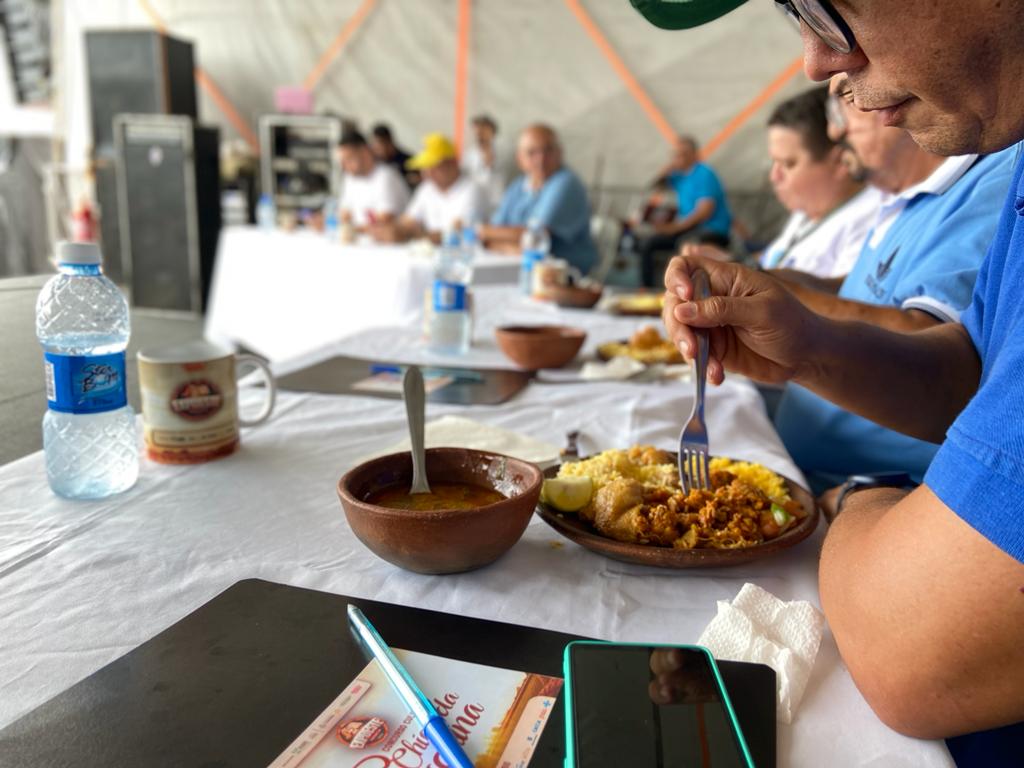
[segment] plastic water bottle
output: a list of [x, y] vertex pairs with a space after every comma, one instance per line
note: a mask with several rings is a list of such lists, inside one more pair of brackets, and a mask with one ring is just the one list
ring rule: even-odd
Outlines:
[[477, 261], [479, 256], [482, 251], [482, 248], [476, 226], [465, 226], [462, 230], [462, 235], [461, 244], [463, 261], [468, 266], [469, 272], [469, 277], [466, 282], [471, 282], [472, 276], [472, 270]]
[[458, 234], [454, 232], [445, 232], [438, 252], [432, 289], [431, 313], [429, 327], [429, 346], [432, 351], [443, 354], [464, 354], [469, 350], [472, 328], [468, 290], [473, 266], [460, 246]]
[[43, 420], [43, 443], [49, 484], [55, 493], [70, 498], [100, 498], [129, 489], [136, 481], [140, 464], [134, 414], [126, 399], [125, 374], [125, 351], [131, 329], [127, 302], [115, 284], [100, 272], [100, 251], [94, 243], [59, 243], [58, 248], [58, 274], [46, 283], [36, 302], [36, 334], [43, 347], [48, 409]]
[[273, 197], [269, 194], [265, 193], [261, 195], [257, 204], [256, 217], [258, 228], [269, 230], [276, 228], [276, 212]]
[[332, 198], [328, 198], [325, 203], [323, 208], [324, 216], [324, 234], [327, 239], [334, 242], [339, 240], [340, 224], [337, 202]]
[[521, 246], [522, 258], [519, 285], [520, 291], [523, 295], [530, 296], [532, 292], [532, 276], [533, 266], [546, 258], [550, 250], [550, 239], [546, 230], [537, 219], [531, 219], [521, 238]]

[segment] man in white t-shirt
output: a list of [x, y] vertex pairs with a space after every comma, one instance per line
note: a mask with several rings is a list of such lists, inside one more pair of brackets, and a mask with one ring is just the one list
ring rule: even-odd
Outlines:
[[376, 160], [362, 134], [355, 130], [343, 134], [338, 147], [338, 158], [344, 174], [339, 209], [343, 217], [348, 216], [356, 229], [364, 229], [370, 225], [386, 223], [395, 219], [405, 208], [409, 198], [408, 187], [397, 171], [391, 166]]
[[484, 220], [486, 208], [486, 193], [472, 178], [460, 172], [455, 146], [445, 137], [437, 132], [425, 137], [422, 151], [406, 163], [408, 169], [421, 171], [424, 179], [417, 188], [408, 207], [398, 220], [369, 227], [370, 234], [380, 242], [393, 242], [428, 237], [435, 242], [440, 242], [442, 233], [456, 225], [474, 225]]
[[499, 161], [496, 144], [497, 124], [492, 118], [486, 115], [478, 115], [472, 119], [472, 140], [464, 150], [461, 160], [462, 172], [473, 179], [485, 192], [488, 206], [487, 217], [498, 208], [505, 190], [507, 176]]

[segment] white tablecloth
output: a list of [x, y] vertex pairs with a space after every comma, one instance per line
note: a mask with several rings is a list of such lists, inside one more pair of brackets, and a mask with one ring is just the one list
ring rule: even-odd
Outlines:
[[[322, 234], [308, 231], [266, 231], [248, 227], [225, 228], [220, 235], [205, 324], [206, 338], [225, 344], [242, 344], [274, 361], [305, 353], [364, 329], [379, 326], [414, 324], [422, 314], [424, 296], [432, 278], [432, 261], [411, 246], [345, 245], [328, 241]], [[519, 260], [509, 256], [485, 253], [475, 261], [474, 284], [514, 283], [518, 278]]]
[[474, 315], [472, 345], [465, 355], [443, 355], [429, 352], [421, 324], [395, 324], [391, 326], [368, 328], [301, 354], [276, 360], [272, 366], [279, 375], [301, 368], [335, 355], [429, 365], [451, 365], [489, 369], [518, 367], [498, 348], [494, 330], [500, 325], [559, 325], [576, 327], [586, 332], [587, 337], [576, 359], [567, 368], [576, 368], [585, 360], [595, 360], [596, 347], [604, 342], [628, 339], [639, 327], [652, 324], [661, 329], [660, 319], [651, 317], [616, 316], [601, 311], [561, 308], [550, 302], [535, 300], [521, 295], [516, 287], [487, 285], [473, 288]]
[[[161, 466], [144, 460], [138, 485], [123, 495], [97, 502], [69, 502], [53, 496], [47, 488], [42, 454], [36, 453], [0, 469], [0, 727], [153, 636], [240, 579], [256, 577], [294, 585], [622, 641], [693, 642], [715, 613], [715, 600], [731, 599], [750, 580], [785, 599], [805, 599], [817, 604], [816, 565], [823, 529], [795, 548], [763, 562], [727, 569], [681, 572], [627, 565], [593, 554], [564, 539], [536, 517], [516, 546], [495, 564], [475, 572], [450, 576], [425, 576], [402, 571], [374, 557], [348, 530], [334, 489], [339, 476], [359, 458], [398, 441], [406, 431], [403, 405], [397, 401], [284, 393], [272, 421], [244, 432], [241, 451], [225, 459], [194, 467]], [[568, 429], [580, 428], [583, 452], [644, 442], [672, 449], [691, 403], [689, 387], [672, 384], [532, 385], [506, 405], [477, 409], [428, 405], [428, 418], [454, 412], [561, 445]], [[827, 633], [805, 696], [793, 726], [779, 725], [780, 766], [951, 766], [943, 744], [905, 739], [881, 725], [855, 688]], [[765, 416], [758, 394], [744, 381], [732, 380], [709, 392], [708, 415], [712, 451], [760, 461], [790, 476], [799, 476]]]

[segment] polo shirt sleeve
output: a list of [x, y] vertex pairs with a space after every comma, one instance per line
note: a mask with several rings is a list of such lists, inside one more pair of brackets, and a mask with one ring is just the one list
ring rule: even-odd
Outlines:
[[[1011, 339], [986, 369], [978, 392], [954, 422], [923, 480], [947, 506], [982, 535], [1020, 562], [1024, 563], [1024, 335], [1024, 323], [1018, 323]], [[1024, 258], [1024, 252], [1017, 252], [1011, 258]]]
[[999, 213], [1009, 185], [1012, 166], [1003, 159], [990, 156], [985, 169], [968, 189], [958, 190], [955, 184], [948, 194], [959, 194], [962, 198], [959, 205], [949, 206], [941, 220], [931, 219], [923, 221], [921, 235], [926, 241], [929, 257], [920, 260], [903, 274], [893, 293], [893, 299], [904, 309], [917, 309], [927, 312], [943, 321], [954, 322], [959, 320], [961, 312], [969, 306], [980, 265], [992, 242], [999, 219]]
[[569, 171], [562, 171], [551, 177], [543, 189], [530, 218], [536, 218], [554, 235], [565, 240], [572, 240], [589, 228], [590, 210], [585, 191], [581, 183]]
[[949, 429], [946, 438], [923, 480], [955, 514], [1008, 554], [1024, 564], [1024, 309], [1017, 296], [1024, 279], [1024, 190], [1021, 183], [1022, 158], [993, 243], [979, 275], [972, 304], [964, 314], [964, 324], [983, 362], [980, 388]]
[[693, 178], [694, 188], [693, 196], [696, 202], [705, 199], [712, 199], [715, 203], [725, 195], [720, 182], [716, 175], [707, 167], [703, 165], [699, 165], [694, 170]]

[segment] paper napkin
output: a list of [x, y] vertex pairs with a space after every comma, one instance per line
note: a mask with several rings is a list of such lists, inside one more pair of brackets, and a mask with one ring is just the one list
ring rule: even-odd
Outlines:
[[580, 373], [580, 378], [586, 380], [624, 380], [632, 377], [645, 370], [646, 366], [642, 363], [627, 356], [617, 356], [606, 362], [586, 362]]
[[[552, 463], [558, 460], [560, 450], [555, 446], [516, 432], [454, 415], [446, 415], [425, 424], [425, 447], [457, 447], [496, 452], [538, 464]], [[399, 443], [375, 453], [367, 459], [410, 449], [410, 442], [407, 436]]]
[[806, 601], [785, 602], [758, 586], [746, 583], [732, 602], [718, 601], [718, 613], [705, 629], [697, 643], [709, 648], [715, 658], [768, 664], [777, 673], [777, 719], [785, 723], [790, 723], [806, 688], [820, 644], [825, 622], [822, 613]]

